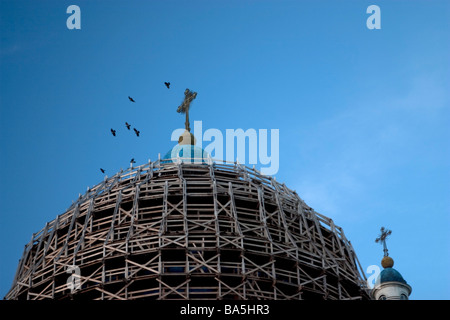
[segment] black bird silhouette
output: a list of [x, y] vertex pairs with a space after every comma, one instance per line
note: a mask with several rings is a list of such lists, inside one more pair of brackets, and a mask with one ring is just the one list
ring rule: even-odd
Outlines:
[[170, 82], [164, 82], [164, 83], [169, 90], [170, 87]]
[[105, 173], [105, 170], [101, 168], [100, 167], [100, 171], [103, 173]]
[[131, 102], [136, 102], [132, 99], [134, 98], [131, 98], [129, 95], [128, 97]]
[[111, 134], [112, 132], [113, 136], [116, 136], [116, 130], [112, 129], [111, 130]]
[[126, 121], [125, 124], [128, 130], [130, 130], [130, 123], [129, 125]]
[[130, 163], [136, 163], [133, 157], [130, 161]]
[[138, 131], [135, 127], [134, 130], [137, 136], [139, 137], [140, 131]]

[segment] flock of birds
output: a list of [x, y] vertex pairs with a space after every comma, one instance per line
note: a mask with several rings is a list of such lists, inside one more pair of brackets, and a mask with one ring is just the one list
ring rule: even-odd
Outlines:
[[[137, 137], [139, 137], [140, 131], [135, 128], [133, 128], [134, 131]], [[125, 122], [125, 124], [128, 130], [130, 130], [131, 126], [131, 125], [127, 123], [129, 122]], [[116, 130], [115, 130], [111, 128], [111, 132], [113, 136], [116, 136]]]
[[[134, 131], [137, 137], [139, 137], [140, 133], [140, 131], [135, 128], [133, 128]], [[127, 122], [125, 122], [125, 125], [128, 130], [131, 130], [131, 125]], [[115, 131], [112, 127], [110, 130], [113, 136], [116, 137], [116, 129]], [[164, 82], [165, 86], [169, 89], [170, 87], [170, 82]], [[129, 101], [135, 103], [135, 101], [132, 97], [128, 96]], [[131, 164], [136, 163], [133, 157], [130, 161]], [[105, 173], [105, 170], [102, 168], [100, 168], [101, 173]]]

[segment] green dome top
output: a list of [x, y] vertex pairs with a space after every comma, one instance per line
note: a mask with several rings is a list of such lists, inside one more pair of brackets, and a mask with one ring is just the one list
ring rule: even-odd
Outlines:
[[403, 278], [401, 274], [395, 269], [391, 267], [388, 267], [381, 271], [376, 281], [376, 284], [379, 284], [387, 282], [398, 282], [406, 284], [407, 283]]
[[176, 162], [178, 161], [190, 163], [203, 163], [203, 164], [211, 162], [209, 154], [203, 149], [197, 146], [193, 145], [186, 145], [188, 144], [182, 145], [178, 144], [171, 149], [166, 154], [163, 159], [166, 162]]
[[179, 136], [178, 144], [171, 149], [167, 152], [163, 159], [164, 162], [174, 162], [197, 163], [210, 163], [211, 159], [208, 153], [203, 149], [195, 145], [197, 140], [194, 135], [187, 130], [186, 130]]

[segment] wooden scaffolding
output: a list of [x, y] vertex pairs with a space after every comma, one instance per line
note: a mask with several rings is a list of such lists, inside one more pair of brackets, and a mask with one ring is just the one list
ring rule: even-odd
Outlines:
[[177, 163], [165, 160], [159, 160], [120, 172], [88, 190], [69, 209], [32, 236], [31, 241], [26, 245], [11, 288], [5, 299], [213, 299], [368, 299], [365, 277], [351, 244], [345, 237], [343, 230], [330, 219], [314, 211], [296, 193], [274, 179], [237, 163]]

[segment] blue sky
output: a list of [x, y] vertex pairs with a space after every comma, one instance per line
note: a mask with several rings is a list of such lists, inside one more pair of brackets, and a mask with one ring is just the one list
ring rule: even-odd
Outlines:
[[[175, 143], [169, 140], [173, 130], [184, 126], [184, 118], [175, 112], [187, 87], [199, 93], [191, 108], [190, 121], [203, 120], [203, 128], [231, 129], [280, 129], [280, 167], [276, 176], [317, 211], [333, 219], [353, 245], [363, 268], [381, 263], [382, 247], [374, 242], [382, 225], [394, 231], [387, 242], [396, 267], [413, 288], [410, 299], [450, 299], [450, 102], [449, 98], [450, 78], [450, 3], [446, 1], [249, 1], [7, 1], [1, 0], [0, 12], [0, 296], [4, 296], [9, 289], [24, 246], [37, 231], [66, 210], [79, 194], [102, 180], [101, 166], [111, 175], [128, 166], [132, 157], [139, 165], [166, 153]], [[68, 30], [66, 8], [73, 3], [81, 8], [81, 30]], [[373, 3], [381, 8], [381, 30], [368, 30], [366, 8]], [[125, 120], [141, 131], [139, 138], [125, 131]], [[111, 137], [110, 128], [117, 129], [117, 137]], [[172, 82], [169, 91], [164, 85], [164, 81]], [[136, 100], [135, 104], [128, 102], [128, 95]]]

